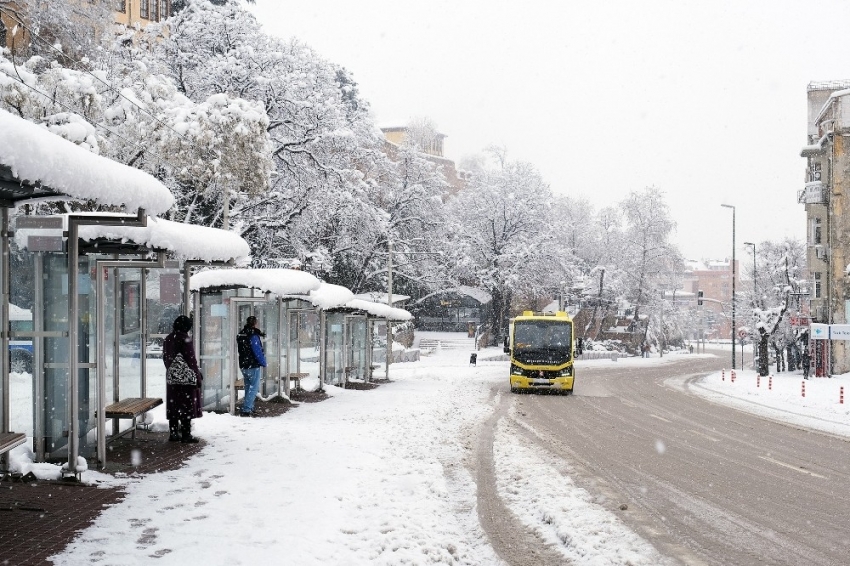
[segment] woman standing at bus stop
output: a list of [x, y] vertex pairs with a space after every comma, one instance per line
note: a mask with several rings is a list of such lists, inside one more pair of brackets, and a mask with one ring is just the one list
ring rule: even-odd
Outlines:
[[173, 331], [165, 339], [163, 347], [163, 360], [166, 367], [166, 414], [169, 424], [169, 441], [180, 441], [184, 443], [196, 443], [200, 441], [191, 434], [191, 420], [202, 416], [202, 404], [201, 395], [203, 378], [196, 360], [192, 338], [188, 333], [192, 328], [192, 321], [189, 317], [182, 315], [176, 318], [173, 324]]

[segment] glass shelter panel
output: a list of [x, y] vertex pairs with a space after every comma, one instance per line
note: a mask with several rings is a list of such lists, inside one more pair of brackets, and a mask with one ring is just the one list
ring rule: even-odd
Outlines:
[[23, 432], [30, 436], [34, 434], [35, 412], [34, 400], [42, 395], [36, 392], [36, 380], [40, 377], [39, 365], [35, 360], [37, 345], [34, 333], [37, 324], [36, 315], [41, 315], [41, 310], [35, 307], [41, 303], [35, 285], [36, 271], [41, 265], [42, 254], [29, 253], [18, 248], [13, 238], [10, 243], [9, 273], [10, 287], [9, 321], [10, 339], [9, 344], [10, 366], [10, 431]]
[[172, 331], [174, 320], [182, 314], [183, 300], [183, 279], [178, 268], [172, 268], [147, 270], [145, 300], [147, 307], [145, 344], [146, 344], [146, 396], [166, 399], [165, 379], [165, 368], [161, 358], [164, 338]]
[[236, 295], [235, 290], [225, 290], [220, 292], [200, 293], [199, 324], [201, 337], [195, 340], [196, 347], [200, 346], [199, 363], [204, 378], [203, 387], [203, 409], [216, 411], [228, 410], [230, 401], [230, 385], [232, 367], [230, 356], [230, 334], [228, 314], [230, 299]]
[[[118, 400], [130, 397], [143, 397], [141, 385], [143, 333], [141, 327], [142, 313], [142, 296], [141, 269], [113, 269], [110, 275], [114, 274], [113, 299], [114, 303], [107, 298], [107, 318], [114, 312], [114, 333], [117, 346], [112, 350], [117, 353], [117, 359], [113, 359], [112, 369], [117, 371], [117, 379], [113, 376], [112, 383], [117, 384]], [[107, 394], [107, 404], [116, 396], [113, 391], [111, 396]], [[111, 303], [117, 308], [112, 309], [108, 308]], [[107, 387], [111, 381], [107, 378]], [[130, 423], [122, 423], [129, 426]]]
[[345, 313], [330, 312], [326, 314], [324, 382], [328, 384], [337, 384], [344, 383], [345, 351], [344, 345], [345, 341], [344, 333], [345, 329]]
[[347, 327], [346, 334], [347, 343], [346, 346], [346, 353], [348, 373], [349, 379], [366, 380], [369, 376], [369, 365], [367, 353], [369, 344], [368, 335], [368, 325], [366, 316], [349, 316], [345, 318]]
[[267, 397], [278, 393], [278, 386], [281, 369], [280, 334], [279, 323], [280, 301], [275, 299], [262, 303], [256, 303], [253, 315], [258, 317], [258, 326], [266, 335], [262, 340], [263, 348], [267, 363], [267, 367], [262, 370], [262, 383], [260, 389], [260, 395]]
[[286, 329], [289, 340], [287, 363], [287, 372], [292, 373], [305, 373], [314, 378], [319, 378], [319, 363], [320, 351], [319, 347], [320, 325], [319, 315], [307, 302], [296, 300], [287, 305], [288, 329]]

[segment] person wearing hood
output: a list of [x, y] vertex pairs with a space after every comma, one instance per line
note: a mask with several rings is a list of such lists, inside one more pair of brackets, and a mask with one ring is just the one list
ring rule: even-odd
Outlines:
[[184, 443], [196, 443], [200, 440], [191, 434], [191, 420], [202, 416], [202, 386], [203, 378], [195, 356], [193, 340], [190, 334], [193, 324], [189, 317], [182, 315], [176, 318], [173, 324], [173, 330], [165, 339], [163, 346], [163, 360], [166, 367], [166, 414], [169, 424], [169, 441], [180, 441]]

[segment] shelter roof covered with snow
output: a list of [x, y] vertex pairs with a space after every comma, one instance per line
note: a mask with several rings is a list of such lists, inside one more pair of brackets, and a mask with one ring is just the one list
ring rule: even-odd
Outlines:
[[195, 291], [211, 288], [239, 286], [276, 294], [280, 296], [300, 295], [308, 296], [310, 292], [319, 288], [322, 282], [314, 276], [306, 272], [297, 270], [279, 268], [273, 269], [260, 269], [234, 268], [232, 269], [211, 269], [194, 274], [190, 280], [190, 290]]
[[93, 200], [102, 205], [123, 207], [127, 212], [133, 213], [143, 209], [154, 216], [164, 213], [173, 205], [174, 198], [170, 191], [150, 174], [107, 158], [96, 155], [32, 122], [20, 118], [0, 108], [0, 195], [4, 200], [13, 202], [38, 197], [64, 195], [73, 199]]
[[250, 248], [247, 242], [235, 233], [221, 229], [201, 226], [148, 217], [146, 227], [93, 225], [80, 227], [79, 232], [81, 238], [89, 241], [101, 238], [126, 241], [159, 249], [165, 249], [178, 259], [210, 261], [234, 261], [238, 262], [246, 260], [250, 254]]

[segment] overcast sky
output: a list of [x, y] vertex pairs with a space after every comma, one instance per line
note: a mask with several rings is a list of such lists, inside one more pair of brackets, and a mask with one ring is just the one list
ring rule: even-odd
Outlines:
[[850, 79], [844, 22], [850, 21], [849, 2], [806, 0], [684, 2], [680, 1], [432, 0], [428, 2], [324, 0], [258, 0], [253, 9], [268, 33], [285, 38], [296, 36], [326, 58], [351, 70], [379, 125], [404, 125], [412, 117], [430, 117], [446, 137], [445, 156], [458, 160], [491, 144], [507, 146], [509, 157], [534, 163], [556, 193], [586, 197], [599, 207], [616, 203], [631, 191], [654, 185], [665, 192], [678, 227], [674, 239], [688, 259], [729, 257], [732, 247], [732, 213], [720, 203], [736, 205], [737, 258], [748, 257], [743, 241], [777, 240], [789, 235], [805, 239], [805, 212], [795, 199], [804, 182], [805, 163], [798, 153], [806, 141], [806, 87], [810, 81]]

